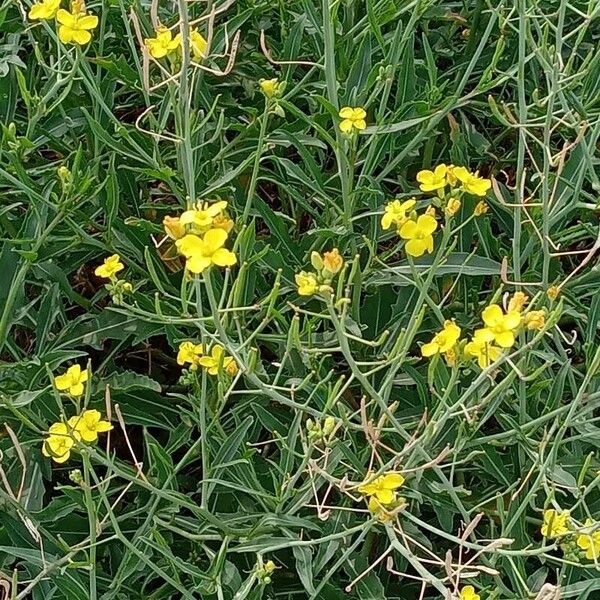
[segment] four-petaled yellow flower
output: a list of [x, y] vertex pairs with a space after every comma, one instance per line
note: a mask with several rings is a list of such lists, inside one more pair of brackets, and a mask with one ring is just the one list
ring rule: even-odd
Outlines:
[[592, 529], [595, 524], [591, 519], [587, 519], [585, 523], [586, 531], [580, 533], [577, 537], [576, 542], [579, 547], [580, 548], [585, 551], [586, 559], [600, 561], [600, 527], [596, 524], [598, 528], [594, 530]]
[[181, 39], [179, 34], [173, 37], [172, 32], [164, 26], [162, 26], [155, 30], [155, 38], [145, 38], [144, 43], [151, 56], [158, 59], [162, 58], [175, 51], [180, 47]]
[[460, 336], [461, 332], [460, 327], [456, 325], [454, 321], [450, 320], [446, 320], [441, 331], [435, 334], [431, 342], [424, 344], [421, 348], [421, 352], [424, 357], [429, 357], [438, 353], [446, 353], [454, 348]]
[[401, 227], [399, 231], [400, 237], [406, 240], [405, 249], [410, 256], [416, 257], [420, 257], [426, 252], [431, 253], [433, 250], [433, 233], [437, 227], [437, 221], [431, 215], [420, 215], [416, 221], [412, 220], [406, 221]]
[[185, 341], [180, 344], [177, 356], [177, 363], [182, 366], [189, 362], [190, 366], [190, 370], [196, 370], [200, 364], [200, 359], [203, 355], [203, 348], [202, 344], [196, 344], [190, 341]]
[[486, 327], [475, 332], [488, 342], [494, 342], [502, 348], [509, 348], [513, 346], [515, 342], [515, 331], [519, 326], [521, 322], [521, 316], [519, 312], [515, 311], [510, 311], [504, 314], [500, 306], [493, 304], [484, 309], [482, 313], [482, 318]]
[[94, 272], [96, 276], [107, 279], [111, 279], [119, 272], [125, 268], [120, 259], [119, 255], [114, 254], [104, 260], [103, 264], [97, 267]]
[[112, 430], [113, 426], [110, 422], [102, 420], [102, 414], [97, 410], [85, 410], [79, 415], [68, 418], [68, 424], [72, 429], [84, 442], [89, 443], [95, 442], [98, 438], [98, 434]]
[[72, 13], [62, 8], [57, 11], [56, 18], [59, 24], [58, 32], [58, 36], [61, 42], [65, 44], [85, 45], [90, 42], [92, 36], [90, 31], [95, 29], [98, 25], [98, 16], [85, 14], [80, 5], [72, 2]]
[[64, 374], [56, 376], [54, 379], [54, 383], [58, 391], [67, 391], [71, 396], [78, 397], [84, 394], [84, 384], [88, 379], [88, 370], [82, 370], [80, 365], [76, 364], [68, 368]]
[[328, 252], [324, 252], [322, 260], [323, 262], [323, 267], [326, 272], [323, 276], [332, 276], [338, 273], [343, 267], [344, 261], [337, 248], [335, 248]]
[[213, 203], [203, 202], [198, 202], [193, 208], [183, 212], [180, 218], [180, 223], [185, 226], [191, 226], [192, 233], [204, 233], [213, 227], [214, 220], [223, 213], [228, 204], [227, 201], [218, 201]]
[[278, 96], [281, 88], [279, 81], [276, 77], [271, 79], [260, 79], [259, 83], [262, 93], [268, 98], [272, 98]]
[[373, 497], [379, 502], [384, 505], [388, 505], [392, 503], [396, 500], [395, 490], [401, 487], [404, 483], [405, 479], [401, 473], [395, 472], [388, 472], [365, 483], [358, 487], [358, 492], [366, 496]]
[[350, 133], [353, 129], [362, 130], [366, 128], [366, 111], [360, 107], [350, 107], [346, 106], [339, 111], [339, 115], [342, 120], [339, 125], [340, 129], [343, 133]]
[[71, 429], [67, 424], [60, 422], [52, 424], [48, 431], [48, 436], [44, 441], [42, 448], [42, 454], [46, 457], [51, 457], [53, 461], [60, 464], [65, 462], [70, 458], [71, 450], [74, 445], [78, 434]]
[[320, 286], [317, 279], [316, 275], [313, 273], [302, 271], [295, 275], [295, 280], [298, 290], [299, 295], [304, 296], [310, 296], [316, 294], [320, 290]]
[[235, 265], [237, 261], [235, 254], [229, 250], [223, 247], [227, 239], [227, 232], [222, 229], [211, 229], [206, 232], [202, 238], [193, 234], [188, 234], [175, 242], [178, 250], [186, 259], [186, 268], [191, 272], [196, 274], [201, 273], [206, 269], [213, 265], [221, 267], [227, 267]]
[[37, 2], [32, 5], [29, 11], [28, 16], [30, 20], [47, 20], [52, 19], [55, 17], [60, 5], [61, 0], [42, 0], [41, 2]]
[[225, 355], [225, 351], [223, 347], [219, 345], [216, 345], [212, 348], [210, 356], [204, 356], [199, 359], [199, 364], [207, 369], [210, 375], [217, 375], [220, 370], [224, 370], [229, 376], [235, 376], [238, 371], [238, 366], [233, 357]]
[[477, 359], [480, 368], [485, 369], [500, 358], [502, 353], [501, 349], [487, 341], [487, 336], [481, 336], [481, 330], [477, 330], [474, 335], [471, 341], [465, 345], [464, 351], [467, 356]]
[[549, 538], [554, 538], [568, 533], [570, 530], [569, 526], [570, 522], [570, 515], [569, 511], [561, 511], [559, 512], [553, 509], [546, 509], [543, 514], [543, 522], [541, 528], [542, 535]]
[[528, 330], [540, 330], [544, 328], [545, 324], [545, 310], [534, 310], [525, 314], [524, 318], [524, 322]]
[[486, 178], [479, 177], [478, 172], [472, 173], [468, 171], [465, 167], [454, 167], [452, 170], [453, 174], [461, 183], [464, 191], [470, 194], [478, 196], [485, 196], [491, 187], [491, 180]]
[[468, 585], [463, 587], [460, 591], [459, 596], [459, 600], [480, 600], [480, 595], [475, 592], [475, 588], [471, 585]]
[[435, 167], [434, 171], [428, 170], [422, 170], [418, 172], [416, 178], [420, 185], [420, 189], [425, 192], [428, 192], [443, 189], [447, 184], [447, 178], [448, 168], [445, 164], [441, 164]]
[[399, 200], [393, 200], [386, 205], [384, 214], [381, 219], [382, 228], [385, 230], [389, 229], [393, 224], [398, 228], [402, 226], [408, 219], [407, 213], [411, 211], [416, 204], [416, 200], [412, 198], [403, 202]]

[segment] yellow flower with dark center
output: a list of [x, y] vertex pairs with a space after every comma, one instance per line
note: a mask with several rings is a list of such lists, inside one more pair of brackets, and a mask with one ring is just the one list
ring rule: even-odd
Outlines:
[[199, 359], [199, 364], [203, 367], [207, 369], [210, 375], [217, 375], [222, 370], [232, 377], [236, 375], [238, 371], [238, 366], [233, 357], [226, 355], [223, 347], [217, 344], [212, 348], [210, 356], [204, 356]]
[[362, 130], [366, 128], [366, 111], [360, 107], [351, 107], [345, 106], [339, 112], [339, 116], [342, 120], [339, 125], [340, 129], [343, 133], [351, 133], [354, 129], [358, 130]]
[[338, 273], [343, 267], [344, 261], [337, 248], [333, 248], [330, 252], [324, 252], [322, 260], [323, 260], [323, 268], [328, 272], [327, 275], [334, 275]]
[[475, 592], [475, 588], [471, 585], [468, 585], [463, 587], [460, 591], [459, 596], [459, 600], [480, 600], [480, 595]]
[[401, 487], [404, 483], [405, 479], [401, 473], [391, 471], [377, 477], [371, 481], [367, 481], [358, 487], [358, 491], [365, 496], [373, 497], [379, 502], [384, 505], [388, 505], [392, 503], [396, 500], [395, 490]]
[[190, 341], [185, 341], [180, 344], [177, 356], [177, 363], [182, 366], [189, 363], [192, 370], [197, 369], [200, 364], [200, 359], [203, 355], [203, 348], [202, 344], [195, 344]]
[[519, 312], [515, 311], [510, 311], [504, 314], [500, 306], [493, 304], [484, 309], [482, 313], [482, 318], [486, 327], [475, 332], [488, 342], [494, 342], [502, 348], [509, 348], [513, 346], [515, 342], [515, 331], [521, 323], [521, 316]]
[[221, 215], [228, 205], [227, 201], [218, 201], [213, 203], [203, 202], [199, 202], [191, 209], [187, 210], [181, 215], [180, 220], [181, 224], [185, 226], [191, 226], [191, 233], [204, 233], [213, 227], [213, 223], [216, 217]]
[[157, 59], [162, 58], [175, 51], [180, 48], [181, 39], [178, 33], [174, 38], [171, 31], [165, 27], [162, 26], [155, 30], [155, 38], [145, 38], [144, 43], [151, 56]]
[[429, 357], [439, 353], [445, 353], [453, 349], [460, 337], [461, 331], [460, 327], [456, 325], [453, 320], [446, 320], [441, 331], [435, 334], [431, 342], [424, 344], [421, 348], [422, 356]]
[[295, 281], [298, 288], [299, 295], [304, 296], [310, 296], [315, 294], [319, 291], [320, 287], [316, 275], [313, 273], [302, 271], [295, 275]]
[[178, 250], [186, 259], [186, 267], [190, 272], [198, 274], [202, 272], [213, 265], [221, 267], [226, 267], [235, 265], [237, 261], [235, 254], [229, 250], [223, 247], [227, 239], [227, 232], [222, 229], [211, 229], [201, 238], [193, 234], [188, 234], [175, 242]]
[[454, 167], [453, 172], [454, 176], [461, 182], [464, 191], [470, 194], [478, 196], [485, 196], [491, 187], [491, 180], [486, 178], [479, 177], [478, 172], [472, 173], [468, 171], [465, 167]]
[[495, 346], [488, 341], [486, 336], [482, 336], [479, 332], [483, 330], [478, 330], [475, 333], [471, 341], [465, 345], [464, 351], [467, 356], [477, 359], [480, 368], [485, 369], [500, 358], [502, 353], [501, 349]]
[[400, 237], [406, 240], [405, 249], [410, 256], [416, 257], [420, 257], [426, 252], [431, 253], [433, 250], [433, 233], [437, 228], [437, 221], [431, 215], [420, 215], [416, 221], [412, 220], [406, 221], [401, 227], [399, 231]]
[[527, 295], [520, 291], [518, 291], [513, 294], [513, 296], [509, 299], [507, 312], [511, 312], [514, 311], [521, 312], [526, 305], [529, 299]]
[[30, 20], [49, 20], [54, 18], [60, 6], [61, 0], [42, 0], [41, 2], [37, 2], [32, 5], [29, 11], [28, 16]]
[[97, 267], [94, 272], [96, 276], [108, 279], [112, 279], [116, 274], [125, 268], [120, 259], [119, 255], [114, 254], [104, 260], [103, 264]]
[[413, 209], [416, 204], [416, 200], [412, 198], [403, 202], [399, 200], [393, 200], [386, 205], [384, 214], [381, 219], [382, 229], [387, 230], [393, 225], [399, 228], [408, 220], [407, 214]]
[[83, 441], [87, 443], [92, 443], [96, 441], [99, 433], [107, 432], [113, 429], [113, 425], [109, 422], [103, 420], [100, 412], [96, 410], [85, 410], [79, 415], [69, 418], [68, 424], [76, 434], [78, 434]]
[[420, 189], [425, 192], [428, 192], [442, 189], [448, 184], [447, 179], [448, 167], [444, 164], [439, 164], [433, 171], [429, 170], [422, 170], [418, 172], [416, 178], [420, 185]]
[[528, 330], [542, 330], [545, 325], [545, 310], [535, 310], [529, 312], [525, 314], [524, 318], [524, 322]]
[[580, 548], [585, 551], [586, 559], [600, 561], [600, 528], [593, 529], [596, 524], [593, 520], [587, 519], [585, 523], [586, 530], [582, 531], [577, 537], [576, 542], [579, 547]]
[[88, 374], [87, 370], [82, 370], [80, 365], [76, 364], [69, 367], [65, 373], [54, 378], [54, 384], [57, 390], [62, 391], [66, 391], [71, 395], [75, 397], [83, 395], [84, 391], [84, 384], [88, 379]]
[[52, 425], [48, 431], [48, 436], [44, 441], [42, 448], [42, 454], [47, 457], [51, 457], [53, 461], [60, 464], [66, 462], [70, 457], [71, 451], [78, 436], [67, 424], [60, 422]]
[[83, 9], [83, 5], [73, 2], [71, 12], [61, 9], [57, 11], [56, 18], [59, 24], [58, 32], [58, 36], [61, 42], [65, 44], [85, 45], [90, 42], [92, 36], [90, 31], [96, 29], [98, 25], [98, 16], [85, 14]]
[[542, 535], [549, 538], [554, 538], [569, 533], [570, 517], [569, 511], [561, 511], [559, 512], [554, 509], [546, 509], [543, 514], [543, 522], [541, 528]]
[[174, 240], [180, 239], [185, 236], [186, 232], [184, 225], [181, 222], [179, 217], [165, 216], [163, 220], [163, 226], [168, 237]]

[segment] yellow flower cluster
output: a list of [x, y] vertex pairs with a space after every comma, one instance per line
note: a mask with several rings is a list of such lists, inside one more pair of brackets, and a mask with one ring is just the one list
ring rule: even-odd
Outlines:
[[212, 347], [210, 354], [205, 355], [202, 344], [196, 344], [189, 341], [185, 341], [180, 344], [177, 358], [177, 363], [182, 366], [189, 364], [192, 371], [197, 370], [199, 366], [205, 368], [210, 375], [218, 375], [221, 371], [232, 377], [238, 373], [239, 368], [233, 357], [226, 355], [223, 347], [217, 344]]
[[373, 479], [368, 478], [358, 488], [359, 493], [368, 498], [368, 509], [381, 520], [387, 520], [389, 517], [389, 511], [396, 509], [405, 501], [402, 498], [397, 496], [396, 490], [404, 485], [405, 479], [401, 473], [390, 471]]
[[298, 290], [299, 295], [304, 296], [311, 296], [320, 293], [332, 293], [331, 283], [333, 279], [342, 269], [344, 265], [344, 261], [337, 248], [333, 248], [330, 252], [325, 252], [322, 257], [317, 251], [312, 252], [311, 257], [311, 263], [317, 272], [310, 272], [302, 271], [295, 275], [295, 280]]
[[211, 266], [227, 267], [235, 265], [237, 261], [235, 254], [224, 247], [229, 233], [233, 229], [234, 223], [226, 214], [227, 201], [218, 201], [213, 203], [199, 202], [179, 217], [166, 216], [162, 222], [167, 236], [175, 241], [175, 245], [179, 253], [185, 257], [187, 270], [198, 275]]
[[[545, 310], [534, 310], [523, 312], [528, 301], [528, 297], [523, 292], [517, 292], [510, 298], [506, 312], [497, 304], [488, 305], [482, 312], [483, 328], [476, 329], [471, 340], [464, 345], [464, 355], [468, 358], [477, 359], [480, 368], [486, 368], [499, 359], [503, 350], [513, 347], [516, 341], [516, 335], [521, 327], [540, 330], [545, 326]], [[443, 354], [449, 365], [454, 365], [459, 352], [461, 329], [453, 321], [447, 320], [444, 324], [442, 330], [435, 334], [432, 340], [421, 347], [421, 354], [425, 357], [430, 357], [436, 354]]]
[[580, 550], [582, 555], [589, 560], [600, 561], [600, 523], [595, 521], [591, 518], [587, 518], [583, 526], [578, 527], [573, 523], [569, 510], [564, 510], [558, 511], [554, 509], [546, 509], [543, 514], [543, 521], [540, 530], [543, 536], [552, 539], [558, 538], [565, 547], [569, 547], [572, 551], [574, 544]]
[[443, 197], [446, 186], [453, 188], [457, 187], [462, 192], [481, 197], [485, 196], [491, 187], [491, 182], [489, 179], [480, 177], [477, 171], [472, 173], [463, 166], [459, 166], [440, 164], [433, 171], [429, 170], [423, 170], [418, 173], [416, 177], [421, 191], [426, 192], [436, 191], [440, 197]]
[[70, 7], [70, 11], [60, 8], [61, 0], [42, 0], [33, 4], [30, 9], [28, 14], [29, 20], [50, 20], [55, 19], [58, 23], [58, 37], [62, 43], [82, 46], [89, 43], [92, 36], [90, 32], [97, 28], [98, 24], [98, 17], [91, 14], [87, 14], [83, 0], [72, 0]]
[[98, 434], [110, 431], [114, 428], [111, 423], [103, 420], [100, 412], [96, 410], [84, 410], [81, 414], [71, 417], [65, 422], [58, 422], [51, 425], [42, 447], [42, 454], [47, 457], [51, 457], [55, 463], [65, 463], [70, 457], [71, 451], [77, 442], [94, 443], [98, 438]]
[[[170, 29], [160, 25], [155, 31], [155, 37], [145, 39], [144, 43], [150, 54], [153, 58], [160, 59], [174, 53], [178, 53], [183, 48], [183, 41], [181, 33], [177, 33], [174, 37]], [[200, 60], [206, 56], [208, 44], [206, 40], [199, 32], [196, 28], [190, 28], [188, 37], [190, 50], [192, 55], [196, 60]]]

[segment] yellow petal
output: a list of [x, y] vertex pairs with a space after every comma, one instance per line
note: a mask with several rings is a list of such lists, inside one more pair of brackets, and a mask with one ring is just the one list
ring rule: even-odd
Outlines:
[[426, 242], [420, 239], [412, 239], [407, 241], [405, 245], [405, 249], [408, 255], [415, 257], [419, 257], [422, 256], [427, 248]]
[[429, 235], [433, 233], [437, 228], [437, 222], [434, 217], [426, 214], [418, 216], [417, 225], [420, 231], [424, 234]]
[[201, 273], [212, 264], [211, 259], [205, 256], [199, 255], [193, 255], [188, 258], [186, 262], [186, 268], [191, 272], [197, 274]]
[[347, 133], [351, 131], [353, 126], [352, 120], [348, 119], [344, 119], [346, 120], [341, 121], [339, 125], [340, 129], [343, 133]]
[[232, 252], [224, 248], [220, 248], [213, 254], [211, 258], [212, 262], [218, 266], [226, 267], [235, 265], [237, 261], [236, 255]]
[[222, 247], [227, 239], [227, 232], [219, 228], [208, 230], [204, 236], [203, 240], [208, 252], [213, 253], [218, 249]]
[[495, 327], [501, 322], [503, 315], [502, 309], [496, 304], [492, 304], [484, 309], [482, 313], [482, 319], [488, 327]]
[[98, 25], [99, 20], [96, 15], [86, 15], [79, 18], [78, 23], [79, 28], [89, 30], [95, 29]]
[[64, 9], [59, 9], [56, 14], [56, 18], [59, 24], [64, 25], [68, 27], [73, 27], [76, 22], [76, 17]]
[[394, 490], [400, 487], [404, 484], [405, 480], [404, 476], [402, 474], [394, 472], [385, 474], [382, 478], [381, 484], [385, 489]]
[[342, 108], [339, 112], [339, 114], [340, 118], [345, 119], [352, 119], [354, 114], [354, 112], [353, 108], [347, 106]]
[[421, 352], [422, 356], [427, 357], [433, 356], [435, 354], [439, 352], [439, 346], [438, 344], [433, 342], [428, 342], [430, 343], [423, 344], [423, 346], [421, 346]]

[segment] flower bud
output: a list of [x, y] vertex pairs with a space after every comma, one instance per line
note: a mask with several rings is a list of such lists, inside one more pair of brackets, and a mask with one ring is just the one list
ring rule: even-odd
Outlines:
[[337, 248], [334, 248], [332, 251], [324, 253], [322, 262], [324, 267], [327, 271], [333, 275], [337, 274], [343, 267], [344, 261]]
[[321, 256], [318, 252], [314, 251], [313, 251], [310, 258], [312, 266], [318, 271], [322, 270], [324, 266], [324, 262]]

